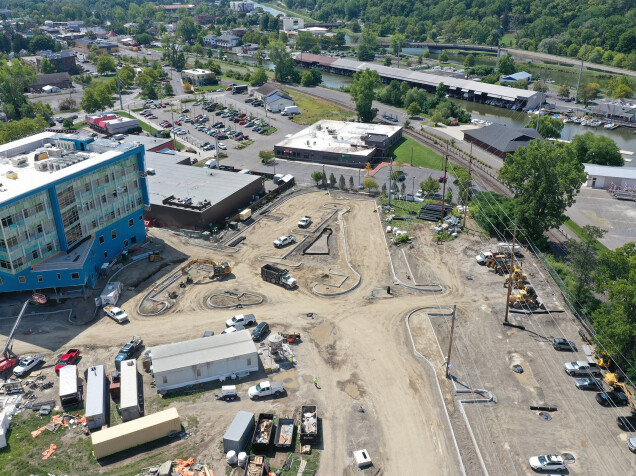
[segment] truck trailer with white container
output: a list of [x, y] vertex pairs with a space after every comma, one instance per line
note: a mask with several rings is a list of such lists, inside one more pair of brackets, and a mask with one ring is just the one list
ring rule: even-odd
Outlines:
[[121, 362], [120, 368], [120, 408], [122, 419], [124, 422], [136, 419], [142, 416], [142, 409], [140, 403], [140, 396], [139, 375], [136, 364], [136, 360], [132, 359]]
[[60, 402], [63, 408], [72, 408], [81, 404], [82, 400], [82, 394], [78, 382], [77, 365], [67, 365], [59, 369], [59, 394]]
[[87, 371], [86, 379], [87, 383], [86, 402], [86, 417], [87, 427], [91, 430], [99, 429], [106, 424], [110, 413], [109, 397], [104, 365], [91, 366]]

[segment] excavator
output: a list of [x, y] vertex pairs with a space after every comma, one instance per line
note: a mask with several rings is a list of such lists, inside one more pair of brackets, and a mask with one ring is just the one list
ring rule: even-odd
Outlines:
[[634, 398], [628, 387], [625, 383], [619, 381], [619, 376], [615, 373], [607, 373], [604, 379], [607, 384], [615, 390], [623, 392], [627, 397], [628, 403], [632, 416], [636, 414], [636, 405], [634, 401]]
[[223, 276], [231, 273], [232, 270], [230, 265], [226, 262], [218, 264], [212, 260], [202, 259], [193, 259], [185, 265], [181, 270], [184, 275], [187, 275], [190, 268], [196, 264], [203, 264], [208, 265], [213, 267], [213, 273], [210, 278], [213, 278], [219, 276]]

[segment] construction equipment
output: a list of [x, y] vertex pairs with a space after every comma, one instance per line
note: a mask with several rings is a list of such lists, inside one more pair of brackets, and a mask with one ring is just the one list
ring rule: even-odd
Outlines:
[[148, 256], [148, 260], [151, 262], [153, 262], [156, 260], [162, 259], [162, 255], [159, 253], [153, 253]]
[[522, 286], [519, 284], [528, 283], [528, 279], [526, 274], [524, 274], [520, 266], [514, 265], [513, 265], [513, 269], [512, 278], [516, 285], [521, 288]]
[[518, 309], [525, 305], [526, 306], [533, 308], [537, 307], [542, 309], [546, 308], [539, 298], [534, 290], [531, 286], [526, 286], [526, 289], [520, 289], [517, 295], [510, 295], [508, 305]]
[[488, 258], [485, 263], [486, 267], [493, 269], [497, 274], [502, 275], [508, 272], [508, 267], [506, 263], [504, 258], [499, 255], [493, 255], [494, 256]]
[[628, 401], [628, 405], [632, 414], [632, 415], [636, 414], [636, 404], [634, 400], [633, 396], [628, 386], [624, 383], [619, 381], [619, 376], [615, 373], [607, 373], [604, 378], [605, 382], [615, 390], [622, 390], [627, 397]]
[[287, 343], [295, 343], [301, 340], [301, 336], [300, 333], [294, 332], [285, 333], [281, 332], [280, 335], [285, 339]]
[[196, 264], [203, 264], [208, 265], [213, 267], [213, 273], [210, 278], [226, 275], [231, 273], [231, 266], [226, 262], [218, 264], [212, 260], [200, 259], [193, 259], [184, 266], [181, 270], [184, 275], [188, 274], [189, 269]]
[[[598, 365], [601, 367], [609, 370], [614, 367], [612, 361], [610, 357], [607, 353], [600, 351], [596, 351], [595, 349], [594, 354], [594, 358], [598, 361]], [[616, 376], [616, 374], [609, 374], [607, 375], [612, 375]], [[607, 383], [611, 385], [609, 382]]]

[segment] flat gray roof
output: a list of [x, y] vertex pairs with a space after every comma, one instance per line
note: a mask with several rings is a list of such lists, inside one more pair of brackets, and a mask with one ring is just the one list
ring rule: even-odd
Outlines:
[[636, 168], [630, 167], [608, 166], [583, 163], [586, 174], [594, 176], [613, 177], [629, 179], [636, 179]]
[[151, 205], [163, 205], [162, 200], [172, 195], [181, 199], [191, 198], [194, 205], [207, 200], [213, 206], [257, 181], [262, 180], [260, 176], [248, 174], [242, 174], [220, 170], [178, 164], [177, 162], [184, 160], [183, 156], [155, 153], [157, 152], [146, 152], [146, 166], [155, 170], [155, 175], [148, 175], [147, 180]]
[[258, 353], [249, 330], [242, 330], [236, 332], [175, 343], [157, 346], [150, 349], [153, 372], [164, 372], [226, 359], [230, 359], [238, 357]]

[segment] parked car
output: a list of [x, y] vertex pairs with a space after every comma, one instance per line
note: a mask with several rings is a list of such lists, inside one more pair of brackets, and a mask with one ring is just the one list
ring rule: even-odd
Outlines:
[[564, 369], [567, 374], [571, 376], [586, 375], [591, 375], [600, 376], [601, 372], [598, 364], [586, 361], [577, 361], [573, 362], [569, 362], [564, 364]]
[[636, 453], [636, 438], [629, 438], [627, 441], [627, 445], [630, 451]]
[[530, 466], [535, 470], [543, 470], [547, 471], [552, 470], [562, 470], [566, 469], [565, 463], [562, 457], [558, 455], [542, 455], [540, 456], [534, 456], [529, 459]]
[[628, 398], [625, 393], [621, 392], [613, 391], [605, 392], [597, 393], [595, 397], [598, 403], [604, 406], [622, 406], [628, 404]]
[[59, 359], [55, 367], [55, 372], [58, 373], [60, 369], [68, 365], [74, 365], [78, 361], [80, 354], [80, 350], [75, 348], [70, 349], [64, 354]]
[[277, 248], [281, 248], [288, 245], [295, 243], [296, 241], [295, 237], [293, 235], [290, 235], [286, 236], [282, 236], [277, 239], [273, 242], [273, 245]]
[[219, 149], [222, 150], [227, 150], [227, 146], [224, 143], [220, 142], [218, 144]]
[[187, 108], [184, 109], [180, 112], [183, 114], [189, 113], [191, 111]]
[[18, 377], [23, 377], [29, 374], [36, 367], [43, 362], [43, 356], [40, 354], [24, 357], [13, 370], [14, 375]]
[[299, 221], [298, 223], [298, 227], [301, 228], [306, 228], [310, 226], [312, 222], [311, 217], [307, 216], [303, 216]]
[[444, 175], [443, 175], [439, 177], [438, 182], [441, 183], [446, 183], [447, 181], [447, 177]]
[[245, 327], [251, 324], [256, 324], [256, 317], [252, 314], [240, 314], [234, 316], [226, 321], [226, 327], [233, 327], [237, 325], [240, 325]]
[[617, 419], [617, 425], [623, 430], [629, 432], [636, 432], [636, 416], [618, 416]]
[[583, 390], [598, 390], [602, 389], [601, 385], [596, 379], [592, 378], [580, 378], [575, 380], [575, 385], [578, 389]]
[[248, 393], [250, 399], [256, 400], [265, 396], [274, 395], [279, 396], [286, 392], [283, 382], [277, 381], [263, 381], [256, 385], [249, 388]]
[[577, 349], [575, 343], [566, 339], [562, 338], [558, 338], [554, 339], [552, 344], [555, 350], [561, 350], [576, 351]]
[[258, 341], [265, 337], [269, 331], [269, 327], [268, 323], [263, 321], [264, 322], [261, 322], [256, 326], [252, 332], [252, 338], [254, 341]]

